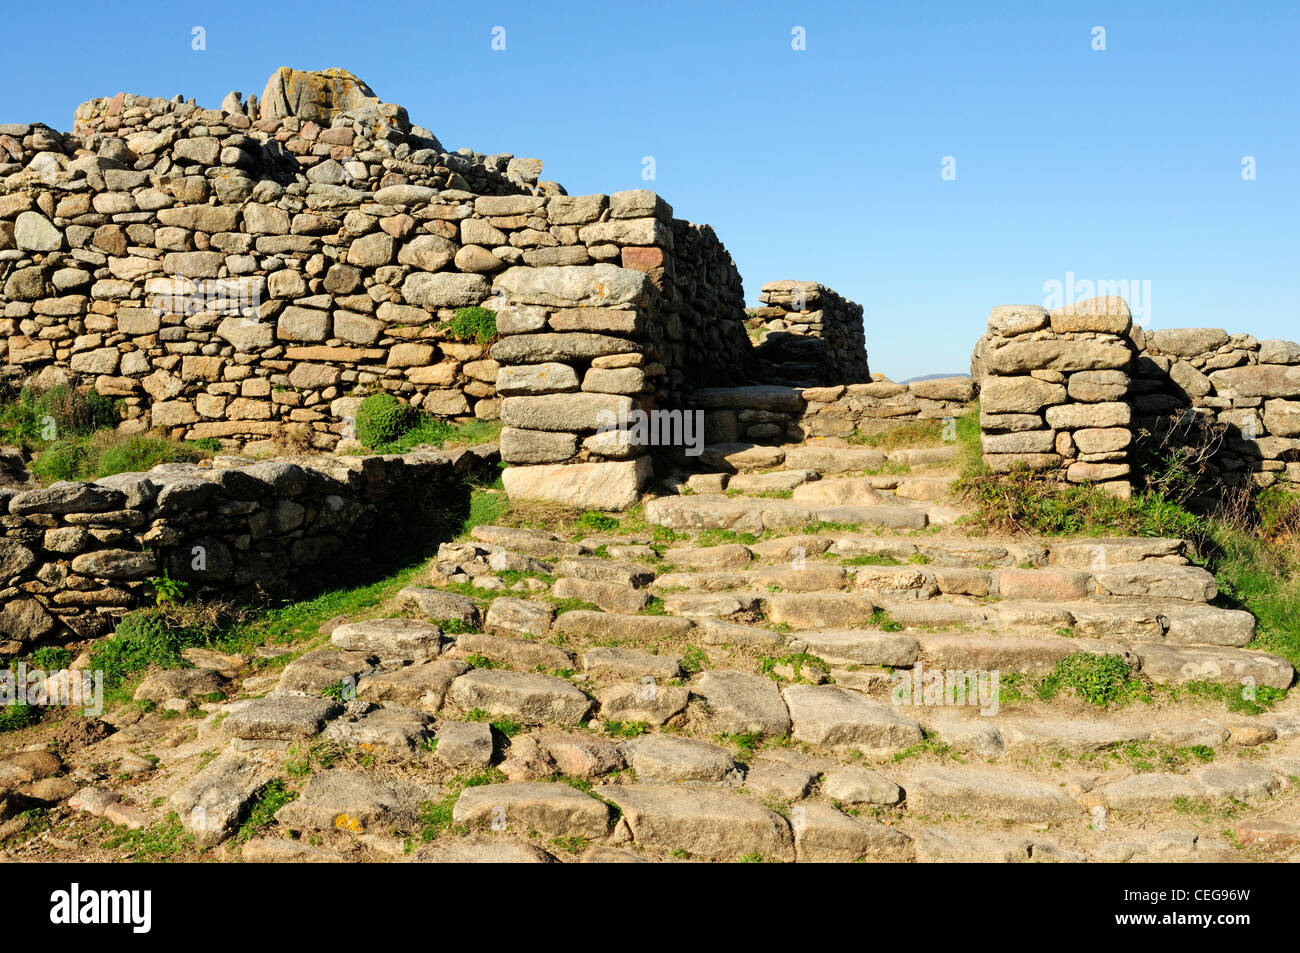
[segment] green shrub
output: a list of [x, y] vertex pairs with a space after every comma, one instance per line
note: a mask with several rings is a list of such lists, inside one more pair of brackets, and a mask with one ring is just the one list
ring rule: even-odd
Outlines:
[[1102, 707], [1112, 704], [1123, 704], [1143, 695], [1147, 684], [1134, 673], [1127, 662], [1119, 656], [1074, 653], [1062, 659], [1051, 674], [1045, 677], [1039, 686], [1038, 693], [1043, 700], [1050, 700], [1063, 688], [1071, 688], [1080, 697], [1092, 704]]
[[446, 330], [450, 337], [457, 341], [472, 341], [481, 345], [491, 344], [497, 337], [496, 312], [482, 307], [464, 307], [457, 310], [446, 326]]
[[0, 404], [0, 443], [14, 444], [30, 450], [50, 441], [88, 435], [95, 431], [115, 427], [118, 419], [115, 401], [90, 390], [83, 393], [68, 385], [57, 385], [44, 391], [29, 387], [21, 390], [17, 396]]
[[193, 606], [166, 603], [153, 608], [133, 611], [124, 616], [111, 637], [97, 641], [91, 651], [91, 668], [104, 671], [104, 689], [116, 697], [131, 676], [153, 665], [165, 668], [185, 667], [182, 651], [191, 646], [215, 645], [239, 614], [226, 604], [214, 603]]
[[27, 663], [29, 670], [35, 669], [47, 672], [59, 671], [67, 668], [73, 660], [73, 653], [66, 648], [55, 646], [47, 646], [35, 650], [27, 657]]
[[51, 443], [34, 458], [29, 468], [39, 478], [46, 482], [58, 480], [92, 480], [119, 473], [146, 471], [161, 463], [195, 462], [211, 456], [215, 448], [210, 441], [194, 442], [179, 441], [155, 434], [126, 434], [113, 430], [102, 430], [93, 433], [67, 437]]
[[364, 446], [372, 449], [396, 440], [414, 425], [414, 413], [410, 405], [387, 393], [377, 393], [365, 398], [357, 409], [355, 425], [357, 439]]
[[0, 705], [0, 733], [24, 729], [36, 723], [38, 716], [36, 709], [26, 704]]

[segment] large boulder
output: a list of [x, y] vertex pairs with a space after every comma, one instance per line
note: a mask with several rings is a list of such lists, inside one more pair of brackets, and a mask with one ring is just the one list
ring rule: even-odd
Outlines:
[[330, 126], [336, 116], [343, 115], [355, 120], [370, 134], [394, 127], [404, 133], [411, 129], [405, 107], [381, 102], [365, 82], [347, 70], [335, 68], [318, 71], [301, 71], [282, 66], [269, 78], [261, 98], [261, 118], [284, 118], [292, 116]]
[[652, 466], [649, 456], [630, 461], [509, 467], [503, 473], [503, 484], [510, 499], [553, 502], [584, 509], [623, 510], [635, 503], [651, 474]]

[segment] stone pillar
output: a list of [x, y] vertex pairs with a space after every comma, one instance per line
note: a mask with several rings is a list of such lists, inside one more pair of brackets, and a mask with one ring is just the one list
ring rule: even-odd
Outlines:
[[862, 306], [815, 282], [782, 280], [765, 284], [759, 297], [763, 306], [751, 312], [762, 330], [757, 352], [765, 367], [765, 374], [775, 381], [797, 383], [807, 386], [865, 383], [871, 380], [866, 349]]
[[585, 509], [621, 510], [635, 503], [651, 474], [647, 439], [637, 425], [653, 407], [653, 394], [665, 368], [648, 361], [646, 336], [658, 294], [649, 274], [609, 264], [510, 268], [497, 277], [493, 292], [503, 304], [496, 319], [500, 338], [491, 348], [491, 357], [500, 364], [496, 383], [504, 426], [500, 439], [505, 488], [511, 499], [554, 502]]
[[985, 463], [996, 472], [1007, 472], [1022, 465], [1069, 483], [1095, 482], [1108, 491], [1125, 496], [1132, 492], [1130, 450], [1132, 445], [1130, 375], [1136, 355], [1130, 311], [1123, 298], [1092, 298], [1050, 312], [1036, 305], [1006, 305], [992, 309], [980, 361], [984, 374], [981, 384], [981, 428]]

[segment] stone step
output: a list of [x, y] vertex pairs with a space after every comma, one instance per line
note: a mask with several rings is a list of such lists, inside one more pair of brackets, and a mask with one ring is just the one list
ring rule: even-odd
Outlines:
[[[1059, 595], [1063, 601], [999, 599], [994, 595], [1001, 581], [999, 571], [936, 568], [920, 565], [843, 567], [808, 561], [803, 568], [777, 564], [748, 570], [674, 571], [656, 577], [649, 588], [664, 597], [666, 611], [675, 615], [682, 606], [736, 599], [749, 611], [757, 600], [770, 621], [802, 626], [798, 613], [811, 611], [826, 624], [864, 624], [877, 606], [886, 608], [902, 625], [916, 627], [962, 626], [1013, 633], [1049, 630], [1068, 636], [1177, 644], [1245, 646], [1255, 637], [1255, 620], [1248, 612], [1154, 597], [1142, 600], [1087, 593], [1091, 576], [1076, 574], [1069, 577], [1070, 587], [1035, 586], [1035, 595]], [[1196, 569], [1179, 591], [1160, 583], [1154, 588], [1195, 594], [1205, 575]], [[820, 595], [827, 598], [802, 600], [784, 597], [801, 594]], [[1016, 570], [1015, 586], [1024, 591], [1022, 571]], [[1195, 567], [1163, 567], [1167, 569], [1191, 569]]]
[[674, 784], [606, 784], [593, 789], [597, 797], [616, 806], [622, 815], [618, 826], [637, 847], [682, 853], [691, 858], [718, 861], [734, 861], [748, 857], [772, 861], [793, 861], [795, 856], [793, 838], [789, 823], [780, 815], [753, 800], [734, 793], [713, 788]]
[[896, 499], [919, 501], [938, 501], [948, 499], [955, 476], [906, 476], [881, 474], [859, 477], [825, 476], [812, 469], [792, 469], [767, 472], [730, 474], [726, 473], [694, 474], [687, 479], [686, 486], [692, 494], [709, 495], [726, 494], [731, 497], [789, 497], [796, 501], [835, 505], [850, 503], [873, 503]]
[[1278, 793], [1288, 778], [1277, 769], [1269, 765], [1243, 761], [1233, 763], [1211, 764], [1193, 770], [1186, 775], [1166, 773], [1136, 774], [1116, 781], [1098, 784], [1085, 793], [1079, 800], [1087, 807], [1102, 807], [1109, 810], [1142, 812], [1169, 806], [1180, 801], [1203, 799], [1214, 801], [1230, 799], [1248, 803], [1257, 803]]
[[1075, 635], [1092, 638], [1181, 645], [1203, 644], [1239, 647], [1247, 645], [1255, 636], [1255, 618], [1246, 611], [1224, 609], [1213, 606], [1154, 600], [1100, 600], [1050, 603], [1046, 602], [1012, 601], [993, 603], [983, 607], [982, 614], [988, 624], [1010, 631], [1025, 629], [1068, 629]]
[[658, 497], [645, 504], [645, 517], [648, 522], [676, 530], [698, 531], [719, 529], [756, 534], [766, 531], [786, 530], [817, 522], [856, 524], [894, 529], [922, 529], [930, 523], [925, 507], [898, 505], [820, 506], [779, 499], [754, 499], [693, 495], [682, 497]]
[[1121, 655], [1131, 660], [1137, 669], [1159, 684], [1181, 684], [1192, 681], [1211, 681], [1239, 684], [1250, 678], [1254, 684], [1277, 688], [1288, 688], [1295, 676], [1293, 667], [1283, 659], [1266, 652], [1228, 647], [1142, 643], [1122, 643], [1106, 640], [1037, 636], [926, 633], [916, 633], [922, 666], [933, 669], [1014, 672], [1039, 676], [1049, 674], [1060, 660], [1075, 653]]
[[910, 538], [887, 535], [808, 534], [797, 537], [779, 537], [755, 543], [749, 547], [757, 558], [783, 560], [791, 558], [790, 548], [797, 545], [805, 556], [824, 555], [842, 558], [871, 556], [958, 568], [1043, 567], [1048, 566], [1086, 570], [1103, 567], [1112, 569], [1133, 564], [1145, 566], [1185, 565], [1185, 541], [1178, 539], [1096, 539], [1085, 543], [1049, 539], [1003, 542], [964, 538]]
[[853, 752], [869, 756], [901, 750], [923, 740], [923, 731], [919, 722], [903, 713], [898, 706], [868, 699], [859, 693], [838, 686], [790, 684], [782, 691], [792, 722], [791, 736], [794, 740], [826, 749]]
[[905, 791], [908, 810], [930, 816], [959, 815], [989, 818], [1001, 821], [1042, 823], [1064, 820], [1086, 814], [1084, 808], [1057, 784], [1031, 777], [1008, 773], [1004, 768], [944, 767], [935, 766], [912, 771], [899, 778]]

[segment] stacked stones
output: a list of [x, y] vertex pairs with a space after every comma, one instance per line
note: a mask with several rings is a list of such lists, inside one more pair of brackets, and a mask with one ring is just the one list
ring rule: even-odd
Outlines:
[[497, 289], [505, 299], [497, 319], [502, 338], [490, 350], [498, 366], [497, 387], [502, 399], [501, 456], [510, 466], [503, 475], [511, 499], [541, 499], [588, 507], [622, 509], [634, 502], [650, 471], [646, 440], [636, 440], [628, 428], [634, 423], [633, 412], [652, 409], [653, 395], [667, 373], [663, 364], [655, 361], [647, 332], [654, 320], [658, 291], [648, 273], [607, 264], [510, 270], [498, 278]]
[[981, 421], [985, 462], [996, 472], [1006, 472], [1020, 465], [1039, 471], [1055, 471], [1071, 483], [1093, 482], [1121, 496], [1131, 491], [1129, 449], [1132, 442], [1129, 373], [1136, 356], [1130, 312], [1122, 298], [1092, 298], [1051, 312], [1034, 305], [999, 306], [991, 312], [982, 354]]
[[874, 432], [902, 420], [954, 420], [965, 413], [977, 390], [970, 377], [934, 378], [903, 384], [885, 380], [856, 384], [801, 388], [767, 385], [700, 389], [689, 395], [688, 406], [706, 410], [706, 441], [711, 444], [745, 443], [774, 445], [821, 437], [845, 437], [857, 432]]
[[1248, 478], [1262, 486], [1281, 480], [1300, 484], [1300, 371], [1300, 344], [1283, 340], [1259, 341], [1249, 334], [1231, 334], [1221, 329], [1161, 329], [1144, 334], [1145, 346], [1138, 359], [1133, 390], [1134, 427], [1159, 435], [1172, 434], [1176, 440], [1190, 438], [1197, 428], [1188, 424], [1227, 425], [1223, 448], [1208, 461], [1206, 477], [1211, 482], [1234, 485]]
[[726, 386], [756, 380], [757, 360], [745, 329], [744, 294], [740, 272], [711, 227], [674, 219], [675, 268], [663, 287], [668, 297], [662, 307], [667, 315], [663, 355], [669, 369], [668, 392], [657, 397], [673, 407], [682, 406], [686, 394], [692, 388], [704, 386]]
[[770, 380], [804, 385], [861, 383], [871, 381], [865, 344], [862, 306], [846, 299], [819, 283], [783, 280], [765, 284], [759, 297], [765, 306], [752, 310], [753, 320], [760, 329], [759, 357], [766, 365], [763, 372]]
[[801, 393], [808, 404], [799, 422], [800, 429], [806, 437], [846, 436], [856, 431], [869, 432], [880, 430], [890, 423], [902, 420], [952, 420], [966, 413], [978, 390], [970, 377], [947, 377], [913, 381], [903, 384], [883, 379], [867, 383], [808, 388]]
[[387, 561], [408, 547], [414, 552], [426, 544], [438, 521], [464, 495], [467, 476], [484, 477], [496, 467], [494, 447], [462, 449], [455, 454], [419, 453], [400, 457], [306, 458], [254, 463], [240, 458], [217, 458], [214, 466], [162, 465], [145, 474], [127, 473], [91, 482], [60, 483], [24, 492], [0, 489], [0, 590], [0, 656], [13, 656], [37, 639], [54, 642], [102, 635], [125, 610], [154, 602], [150, 580], [163, 574], [192, 584], [191, 595], [221, 599], [245, 599], [255, 595], [302, 596], [368, 571], [372, 560]]
[[[382, 389], [440, 417], [496, 419], [495, 364], [478, 341], [452, 339], [447, 323], [458, 308], [493, 302], [489, 276], [509, 269], [611, 263], [644, 272], [670, 292], [666, 307], [637, 328], [658, 363], [671, 346], [679, 378], [688, 353], [725, 338], [715, 314], [734, 313], [734, 336], [742, 338], [739, 279], [717, 238], [671, 219], [671, 208], [651, 191], [571, 197], [545, 187], [546, 194], [476, 194], [462, 187], [519, 191], [511, 176], [535, 181], [541, 165], [504, 163], [508, 178], [490, 181], [445, 153], [423, 147], [391, 125], [365, 125], [382, 138], [363, 136], [353, 113], [339, 111], [328, 128], [298, 116], [250, 119], [236, 97], [221, 110], [121, 96], [81, 110], [84, 138], [24, 126], [0, 146], [30, 162], [8, 164], [0, 193], [0, 352], [10, 379], [89, 386], [123, 401], [126, 430], [165, 429], [176, 438], [219, 438], [227, 448], [261, 450], [278, 442], [324, 450], [336, 447], [363, 396]], [[693, 236], [684, 258], [673, 254], [677, 226]], [[670, 398], [666, 377], [659, 378], [663, 399]]]

